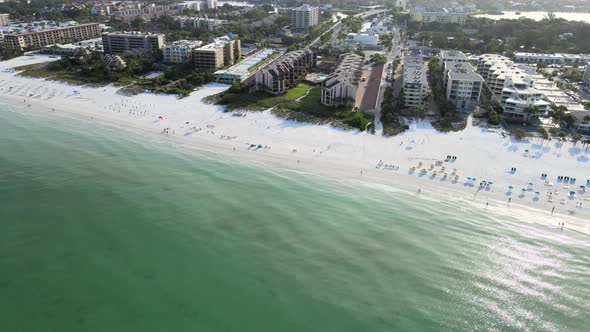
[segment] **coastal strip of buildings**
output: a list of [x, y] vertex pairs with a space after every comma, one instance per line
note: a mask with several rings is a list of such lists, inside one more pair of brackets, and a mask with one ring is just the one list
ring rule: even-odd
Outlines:
[[30, 25], [22, 28], [8, 29], [8, 33], [3, 33], [2, 44], [3, 50], [16, 53], [32, 50], [36, 50], [48, 45], [61, 44], [65, 44], [97, 38], [101, 36], [101, 28], [99, 23], [95, 23], [79, 24], [73, 21], [60, 24], [41, 24], [32, 26]]

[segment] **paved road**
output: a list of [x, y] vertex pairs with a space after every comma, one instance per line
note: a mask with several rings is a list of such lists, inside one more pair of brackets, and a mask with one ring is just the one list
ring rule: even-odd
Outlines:
[[[377, 136], [382, 134], [382, 125], [380, 120], [381, 116], [381, 107], [384, 97], [384, 91], [391, 83], [386, 80], [388, 65], [394, 61], [398, 57], [403, 60], [403, 47], [398, 29], [396, 30], [393, 39], [393, 46], [391, 50], [387, 55], [388, 60], [383, 70], [384, 70], [379, 91], [378, 99], [376, 105], [374, 121]], [[402, 85], [401, 72], [402, 65], [401, 62], [396, 71], [392, 77], [393, 83], [393, 92], [394, 96], [398, 96], [401, 90]]]

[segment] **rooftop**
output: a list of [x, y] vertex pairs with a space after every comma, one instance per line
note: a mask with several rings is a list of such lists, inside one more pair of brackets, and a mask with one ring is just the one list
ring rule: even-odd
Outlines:
[[116, 36], [163, 36], [165, 35], [160, 33], [156, 33], [137, 31], [118, 31], [114, 32], [107, 32], [103, 33], [103, 35]]
[[79, 24], [75, 21], [69, 21], [65, 22], [57, 23], [53, 21], [44, 20], [42, 21], [35, 21], [27, 23], [23, 22], [19, 23], [14, 23], [10, 25], [6, 26], [0, 26], [0, 32], [13, 35], [25, 34], [43, 31], [47, 31], [63, 29], [70, 27], [78, 26], [96, 25], [100, 23], [93, 23]]
[[260, 51], [248, 57], [239, 63], [227, 69], [223, 70], [219, 70], [214, 73], [216, 74], [227, 74], [239, 76], [241, 77], [250, 73], [250, 69], [272, 55], [280, 51], [273, 49], [268, 48]]
[[463, 52], [455, 50], [441, 50], [440, 54], [440, 58], [444, 61], [450, 60], [467, 61], [467, 57]]
[[406, 60], [404, 71], [404, 84], [427, 84], [426, 68], [423, 61], [418, 56], [410, 55]]
[[478, 81], [483, 82], [482, 78], [469, 63], [463, 62], [457, 62], [453, 61], [451, 62], [447, 61], [445, 64], [449, 69], [448, 75], [451, 80], [463, 80]]

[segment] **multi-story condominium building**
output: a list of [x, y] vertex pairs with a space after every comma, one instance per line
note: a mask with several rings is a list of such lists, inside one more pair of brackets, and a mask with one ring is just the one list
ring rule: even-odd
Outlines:
[[503, 117], [510, 119], [522, 119], [526, 121], [539, 116], [546, 116], [548, 113], [549, 102], [543, 100], [543, 95], [540, 91], [529, 85], [528, 81], [516, 80], [511, 79], [506, 82], [506, 86], [503, 90], [500, 100], [500, 104], [504, 110]]
[[380, 38], [378, 34], [372, 33], [349, 33], [346, 39], [346, 43], [354, 45], [360, 44], [363, 49], [368, 50], [382, 50], [384, 46], [380, 44]]
[[176, 5], [176, 9], [183, 10], [188, 10], [201, 11], [205, 9], [207, 5], [208, 4], [204, 1], [184, 1], [186, 2], [178, 3]]
[[217, 19], [209, 18], [205, 15], [204, 17], [194, 17], [180, 16], [174, 17], [175, 21], [179, 23], [180, 28], [190, 28], [194, 29], [197, 28], [206, 29], [212, 31], [221, 26], [229, 22], [226, 20]]
[[453, 12], [444, 8], [439, 11], [427, 11], [424, 9], [412, 10], [410, 13], [410, 20], [423, 23], [455, 23], [461, 25], [465, 25], [466, 17], [465, 13]]
[[358, 83], [362, 76], [362, 68], [364, 61], [364, 57], [353, 53], [351, 53], [340, 56], [338, 64], [335, 71], [321, 84], [321, 103], [328, 106], [337, 106], [355, 102], [358, 87]]
[[513, 67], [513, 62], [507, 57], [501, 55], [495, 54], [484, 54], [479, 56], [476, 62], [476, 66], [477, 72], [481, 75], [483, 79], [487, 82], [490, 75], [492, 73], [498, 68], [505, 67]]
[[475, 72], [475, 68], [468, 62], [449, 60], [444, 63], [445, 76], [444, 81], [444, 86], [446, 90], [446, 100], [452, 103], [455, 107], [457, 111], [465, 112], [469, 112], [473, 111], [479, 102], [482, 86], [484, 82], [481, 76]]
[[317, 65], [317, 55], [311, 50], [306, 49], [289, 52], [283, 55], [261, 70], [257, 72], [255, 77], [256, 81], [256, 89], [260, 91], [264, 91], [274, 95], [284, 94], [289, 88], [294, 87]]
[[240, 40], [232, 40], [219, 38], [212, 43], [193, 50], [193, 64], [196, 69], [209, 70], [214, 70], [219, 69], [225, 66], [230, 66], [240, 59], [241, 55], [241, 45]]
[[163, 56], [163, 62], [167, 64], [171, 64], [190, 63], [193, 61], [193, 51], [202, 45], [202, 41], [195, 41], [182, 40], [173, 42], [171, 45], [165, 45], [162, 50]]
[[121, 56], [113, 54], [105, 54], [104, 57], [105, 62], [110, 69], [115, 71], [124, 69], [127, 65], [123, 58]]
[[499, 100], [502, 94], [503, 90], [513, 82], [516, 81], [529, 86], [532, 87], [534, 82], [530, 75], [523, 70], [516, 67], [505, 67], [499, 66], [494, 68], [494, 71], [490, 73], [487, 81], [488, 87], [493, 94], [495, 98]]
[[589, 61], [586, 65], [585, 70], [583, 77], [583, 82], [584, 82], [586, 86], [590, 87], [590, 63]]
[[444, 63], [448, 61], [456, 62], [461, 63], [468, 63], [469, 61], [467, 57], [463, 52], [455, 50], [441, 50], [439, 56], [439, 64], [443, 69], [444, 67]]
[[583, 110], [585, 111], [575, 111], [571, 112], [575, 117], [576, 118], [576, 122], [574, 123], [574, 127], [578, 130], [584, 132], [589, 132], [590, 134], [590, 111], [589, 111]]
[[258, 68], [281, 54], [281, 51], [273, 49], [264, 49], [246, 57], [240, 62], [227, 69], [218, 70], [214, 73], [215, 81], [219, 83], [230, 84], [243, 82], [253, 74], [255, 73]]
[[514, 55], [514, 60], [518, 62], [536, 63], [551, 64], [584, 64], [590, 61], [590, 54], [569, 54], [565, 53], [549, 54], [538, 53], [516, 52]]
[[10, 15], [6, 13], [0, 13], [0, 26], [5, 26], [11, 24]]
[[21, 52], [27, 50], [35, 50], [48, 45], [59, 44], [66, 44], [94, 38], [100, 37], [101, 29], [99, 23], [77, 24], [71, 24], [71, 25], [39, 30], [15, 32], [4, 34], [4, 49], [13, 52]]
[[218, 8], [218, 4], [217, 0], [207, 0], [207, 9], [213, 10], [211, 9], [216, 9]]
[[508, 119], [520, 119], [527, 121], [534, 117], [547, 115], [549, 102], [545, 101], [543, 92], [534, 87], [534, 81], [531, 75], [525, 70], [515, 65], [513, 61], [503, 56], [492, 54], [484, 54], [478, 58], [477, 65], [478, 70], [492, 94], [499, 102], [504, 111], [503, 116]]
[[136, 18], [140, 18], [145, 20], [159, 17], [165, 15], [175, 15], [180, 13], [180, 10], [176, 9], [176, 7], [171, 5], [149, 5], [151, 6], [131, 8], [116, 11], [112, 13], [112, 17], [116, 20], [124, 21], [125, 22], [129, 22]]
[[426, 72], [426, 67], [424, 62], [420, 57], [413, 55], [408, 55], [405, 63], [403, 75], [404, 106], [413, 108], [416, 107], [426, 107], [427, 103], [427, 98], [429, 91], [429, 89]]
[[293, 8], [285, 7], [280, 7], [276, 9], [277, 13], [277, 14], [282, 15], [286, 15], [290, 16]]
[[159, 52], [165, 43], [165, 34], [156, 34], [133, 31], [131, 32], [123, 32], [103, 33], [102, 35], [103, 47], [104, 53], [112, 54], [130, 52]]
[[307, 29], [316, 25], [319, 23], [319, 8], [314, 6], [310, 6], [307, 4], [296, 8], [291, 9], [291, 29], [295, 29], [298, 30], [303, 29]]

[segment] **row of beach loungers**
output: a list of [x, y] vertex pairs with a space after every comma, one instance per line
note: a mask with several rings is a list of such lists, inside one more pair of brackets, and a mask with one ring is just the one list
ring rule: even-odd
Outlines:
[[391, 164], [384, 164], [382, 160], [380, 160], [380, 161], [376, 166], [377, 170], [378, 169], [382, 167], [383, 167], [383, 170], [392, 170], [396, 171], [399, 170], [399, 166], [398, 166]]

